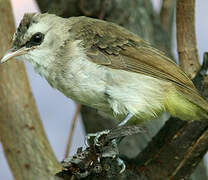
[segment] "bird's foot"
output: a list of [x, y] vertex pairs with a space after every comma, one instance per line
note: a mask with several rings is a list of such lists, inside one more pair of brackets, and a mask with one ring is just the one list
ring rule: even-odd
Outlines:
[[[102, 141], [103, 136], [105, 136], [109, 134], [110, 132], [110, 130], [105, 130], [100, 132], [87, 134], [85, 138], [85, 143], [87, 147], [91, 147], [93, 145], [95, 147], [100, 148], [101, 154], [103, 154], [99, 157], [98, 157], [97, 161], [100, 162], [100, 159], [103, 158], [111, 158], [116, 160], [118, 164], [119, 167], [121, 167], [120, 173], [123, 173], [125, 171], [126, 167], [126, 166], [123, 160], [119, 158], [118, 145], [120, 141], [117, 139], [121, 139], [120, 138], [116, 138], [110, 141], [108, 145], [106, 146], [104, 142], [105, 141]], [[92, 137], [93, 138], [94, 137], [93, 141], [90, 141]]]
[[83, 151], [82, 148], [78, 148], [77, 153], [70, 158], [65, 159], [62, 163], [63, 170], [55, 176], [61, 177], [72, 174], [76, 176], [79, 179], [84, 178], [91, 175], [91, 174], [98, 175], [101, 173], [108, 175], [109, 174], [113, 174], [117, 177], [119, 177], [119, 174], [124, 173], [126, 166], [123, 160], [119, 156], [118, 144], [119, 144], [122, 138], [126, 136], [144, 132], [143, 128], [136, 126], [122, 126], [109, 130], [103, 131], [98, 133], [90, 134], [86, 137], [88, 147]]
[[120, 174], [124, 172], [126, 168], [126, 166], [123, 160], [118, 157], [117, 156], [117, 160], [116, 158], [118, 164], [121, 168], [120, 173], [119, 171]]
[[103, 144], [100, 142], [100, 138], [101, 136], [109, 134], [110, 130], [103, 130], [105, 131], [101, 131], [96, 133], [90, 133], [86, 135], [85, 140], [85, 144], [88, 148], [91, 144], [90, 140], [93, 136], [94, 138], [94, 145], [96, 146], [100, 146]]

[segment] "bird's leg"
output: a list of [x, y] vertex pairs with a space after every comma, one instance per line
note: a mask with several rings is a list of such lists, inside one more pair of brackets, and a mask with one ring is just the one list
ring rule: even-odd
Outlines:
[[[127, 116], [116, 126], [122, 126], [126, 124], [133, 116], [133, 114], [132, 113], [128, 113]], [[124, 137], [119, 137], [121, 138], [117, 138], [113, 140], [113, 144], [114, 143], [117, 145], [121, 142]]]
[[126, 124], [134, 115], [132, 113], [128, 113], [126, 117], [118, 124], [118, 126], [122, 126]]
[[105, 130], [95, 133], [90, 133], [85, 136], [85, 144], [88, 148], [90, 145], [89, 141], [91, 137], [96, 137], [94, 139], [94, 143], [96, 146], [100, 146], [99, 139], [102, 135], [108, 134], [110, 131], [111, 130]]
[[[94, 139], [94, 143], [98, 146], [100, 145], [99, 140], [99, 139], [102, 135], [110, 133], [109, 132], [109, 130], [105, 130], [97, 133], [95, 133], [96, 135]], [[117, 126], [122, 126], [126, 124], [133, 116], [133, 114], [129, 113], [127, 115]], [[116, 146], [120, 143], [123, 138], [124, 137], [119, 137], [121, 138], [117, 138], [113, 140], [113, 142]]]
[[[101, 136], [106, 134], [106, 135], [111, 131], [107, 130], [105, 130], [100, 132], [88, 134], [86, 137], [85, 142], [86, 145], [89, 146], [89, 140], [92, 136], [95, 137], [94, 140], [94, 145], [98, 146], [102, 146], [101, 145], [99, 141], [99, 139]], [[121, 170], [120, 173], [124, 172], [126, 167], [126, 166], [122, 159], [121, 160], [118, 156], [115, 156], [111, 158], [116, 158], [117, 161], [119, 166], [121, 166]], [[117, 126], [122, 126], [126, 124], [133, 116], [133, 114], [129, 113], [127, 115]], [[123, 138], [124, 137], [120, 137], [120, 138], [113, 139], [112, 142], [115, 147], [116, 148]]]
[[[108, 134], [111, 131], [107, 130], [103, 130], [105, 131], [101, 131], [96, 133], [90, 133], [86, 135], [85, 142], [86, 146], [88, 146], [89, 148], [90, 142], [89, 144], [89, 140], [91, 137], [95, 137], [94, 139], [94, 143], [96, 146], [100, 146], [99, 139], [102, 135]], [[116, 126], [122, 126], [126, 124], [133, 116], [133, 114], [132, 113], [128, 113], [127, 116]], [[113, 142], [114, 143], [116, 143], [118, 145], [123, 138], [116, 138], [118, 139], [114, 139]]]
[[[128, 113], [126, 117], [118, 124], [118, 126], [122, 126], [126, 124], [133, 116], [133, 114], [129, 113]], [[126, 166], [123, 160], [121, 159], [117, 156], [117, 159], [116, 159], [120, 167], [121, 166], [122, 167], [120, 173], [124, 172], [126, 168]], [[115, 146], [119, 146], [118, 145], [122, 140], [124, 137], [120, 137], [118, 138], [117, 138], [113, 140], [112, 139], [112, 144], [113, 142]]]

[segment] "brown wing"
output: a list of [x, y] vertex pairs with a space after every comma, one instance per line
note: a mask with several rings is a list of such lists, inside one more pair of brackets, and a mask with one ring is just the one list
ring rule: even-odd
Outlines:
[[[154, 48], [137, 36], [121, 27], [116, 25], [112, 23], [109, 23], [99, 20], [83, 17], [75, 27], [74, 31], [76, 31], [76, 38], [82, 40], [83, 45], [87, 50], [87, 54], [92, 62], [109, 67], [109, 68], [120, 69], [128, 71], [142, 74], [160, 79], [166, 81], [170, 82], [176, 85], [178, 90], [185, 93], [185, 97], [194, 103], [202, 107], [203, 109], [208, 110], [207, 106], [207, 102], [202, 99], [196, 90], [192, 82], [182, 70], [172, 61], [167, 57], [160, 51]], [[77, 32], [77, 29], [80, 29], [80, 32]]]
[[[99, 20], [92, 19], [90, 18], [82, 17], [77, 24], [73, 26], [74, 30], [76, 33], [76, 39], [81, 39], [84, 47], [87, 49], [87, 54], [92, 62], [102, 65], [107, 66], [111, 68], [124, 70], [143, 74], [157, 78], [174, 83], [178, 85], [186, 87], [186, 88], [195, 89], [195, 88], [192, 82], [182, 70], [173, 62], [160, 51], [154, 48], [137, 36], [121, 27], [114, 24]], [[81, 31], [76, 31], [79, 29]]]

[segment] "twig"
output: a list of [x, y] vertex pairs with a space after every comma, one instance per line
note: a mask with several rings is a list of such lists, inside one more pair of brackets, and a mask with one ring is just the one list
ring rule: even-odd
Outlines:
[[203, 97], [207, 98], [206, 94], [204, 94], [206, 89], [202, 89], [208, 84], [204, 78], [206, 78], [206, 73], [208, 69], [208, 52], [205, 52], [203, 56], [203, 63], [199, 71], [193, 80], [194, 83], [197, 89], [198, 89], [202, 96], [205, 96]]
[[178, 0], [177, 3], [177, 13], [176, 17], [177, 33], [177, 41], [178, 53], [181, 67], [191, 79], [193, 79], [198, 71], [199, 71], [200, 67], [198, 52], [196, 43], [195, 22], [195, 0]]
[[174, 9], [173, 6], [175, 6], [175, 1], [173, 0], [163, 0], [162, 3], [162, 5], [160, 13], [160, 19], [161, 25], [162, 25], [164, 30], [168, 31], [173, 28], [171, 27], [173, 26], [170, 26], [171, 21], [172, 22], [171, 18], [172, 18], [174, 13]]
[[81, 104], [77, 104], [75, 114], [73, 118], [71, 127], [69, 137], [67, 143], [65, 154], [64, 158], [65, 157], [66, 159], [69, 155], [70, 150], [73, 136], [75, 127], [78, 117], [79, 114], [81, 109]]

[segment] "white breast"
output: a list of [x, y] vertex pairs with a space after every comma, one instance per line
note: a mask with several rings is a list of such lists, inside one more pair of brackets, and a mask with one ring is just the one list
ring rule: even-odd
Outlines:
[[78, 102], [98, 109], [102, 111], [111, 112], [118, 114], [124, 114], [131, 113], [142, 118], [146, 118], [150, 117], [155, 116], [159, 113], [164, 110], [163, 99], [165, 91], [164, 87], [166, 87], [167, 83], [163, 81], [147, 76], [140, 74], [126, 71], [122, 70], [112, 69], [104, 66], [98, 65], [88, 60], [84, 53], [77, 45], [79, 41], [71, 44], [71, 47], [66, 56], [65, 55], [65, 60], [62, 60], [61, 65], [57, 65], [54, 67], [58, 67], [58, 70], [54, 70], [49, 73], [50, 75], [46, 78], [52, 86], [58, 89], [62, 92], [67, 96]]
[[66, 72], [65, 77], [61, 77], [59, 79], [62, 85], [61, 84], [61, 89], [59, 88], [60, 92], [61, 91], [67, 96], [80, 103], [85, 104], [98, 109], [104, 108], [104, 110], [109, 110], [109, 106], [106, 97], [105, 93], [106, 89], [106, 79], [105, 77], [106, 73], [106, 69], [98, 66], [96, 64], [92, 63], [85, 59], [79, 58], [71, 62], [70, 60], [70, 62], [66, 68], [67, 69], [68, 69]]
[[164, 87], [166, 83], [151, 77], [140, 74], [119, 70], [113, 69], [99, 65], [89, 61], [85, 58], [80, 57], [75, 60], [70, 62], [67, 69], [70, 69], [65, 76], [65, 78], [61, 78], [62, 88], [58, 90], [60, 90], [67, 96], [81, 103], [98, 109], [102, 111], [109, 111], [113, 110], [114, 114], [123, 114], [132, 113], [142, 117], [151, 116], [157, 116], [157, 114], [164, 110], [163, 102], [164, 92], [165, 94]]

